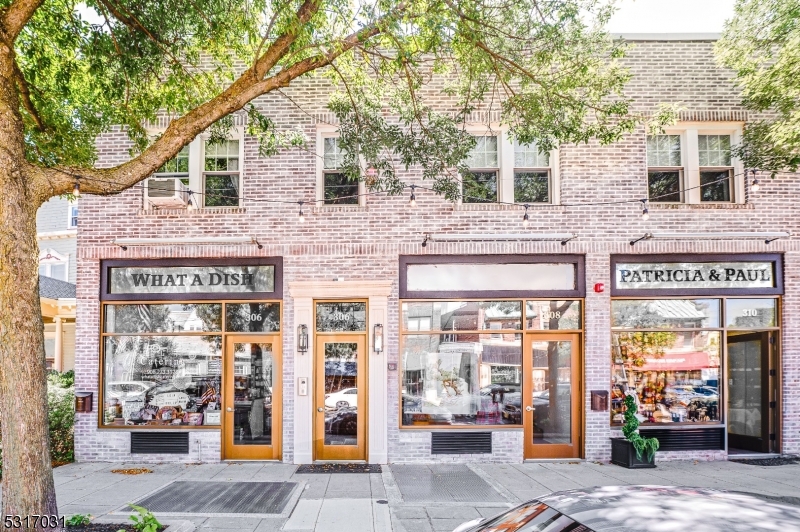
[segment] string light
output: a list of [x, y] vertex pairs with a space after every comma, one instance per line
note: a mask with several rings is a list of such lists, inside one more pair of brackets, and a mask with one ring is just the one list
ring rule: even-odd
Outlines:
[[193, 200], [193, 192], [190, 190], [188, 190], [188, 196], [187, 211], [192, 211], [196, 208], [195, 207]]
[[410, 207], [416, 207], [416, 200], [415, 191], [416, 185], [412, 184], [410, 185], [411, 189], [411, 192], [409, 204]]
[[641, 216], [643, 221], [647, 221], [650, 217], [649, 212], [647, 205], [647, 199], [643, 199], [641, 200], [642, 204], [642, 214]]
[[306, 220], [305, 219], [303, 211], [303, 207], [304, 201], [298, 201], [299, 207], [300, 207], [298, 220], [301, 224], [302, 223]]
[[760, 184], [758, 179], [756, 175], [757, 171], [758, 170], [752, 170], [753, 174], [753, 181], [750, 189], [751, 189], [752, 192], [758, 192], [760, 189]]
[[525, 211], [524, 214], [522, 223], [523, 227], [528, 227], [529, 223], [529, 217], [528, 212], [529, 204], [524, 204]]
[[76, 198], [80, 197], [80, 184], [79, 179], [81, 178], [76, 177], [75, 183], [73, 188], [73, 192], [72, 195]]

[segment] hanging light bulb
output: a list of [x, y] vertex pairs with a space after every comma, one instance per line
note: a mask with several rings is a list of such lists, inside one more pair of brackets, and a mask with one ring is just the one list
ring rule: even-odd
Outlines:
[[298, 222], [302, 223], [306, 220], [305, 219], [302, 206], [303, 206], [304, 202], [303, 201], [299, 201], [298, 203], [300, 207], [299, 212]]
[[648, 200], [644, 199], [646, 200], [641, 200], [642, 202], [642, 220], [645, 221], [649, 220], [650, 217], [649, 212], [646, 201]]
[[73, 196], [77, 198], [80, 197], [80, 189], [79, 178], [76, 178], [76, 180], [73, 189]]
[[196, 208], [195, 207], [193, 199], [193, 193], [190, 189], [188, 192], [188, 196], [187, 211], [192, 211]]
[[524, 214], [522, 223], [523, 227], [528, 227], [529, 223], [529, 219], [528, 210], [529, 206], [530, 205], [526, 204], [524, 205], [525, 209], [525, 213]]
[[758, 192], [760, 189], [760, 184], [758, 179], [756, 175], [757, 170], [753, 170], [753, 181], [751, 187], [751, 191], [754, 192]]
[[416, 185], [413, 184], [409, 186], [411, 187], [411, 192], [409, 204], [410, 207], [416, 207], [416, 203], [415, 188]]

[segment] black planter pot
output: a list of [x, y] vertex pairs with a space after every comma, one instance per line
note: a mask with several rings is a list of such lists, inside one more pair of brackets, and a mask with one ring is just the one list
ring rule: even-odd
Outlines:
[[637, 458], [636, 451], [632, 443], [623, 438], [611, 438], [612, 448], [612, 455], [611, 462], [617, 465], [631, 469], [646, 468], [655, 468], [654, 457], [649, 460], [645, 453], [642, 454], [642, 459]]

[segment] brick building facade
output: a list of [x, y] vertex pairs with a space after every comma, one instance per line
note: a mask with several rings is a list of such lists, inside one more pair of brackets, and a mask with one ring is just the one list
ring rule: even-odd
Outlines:
[[[712, 40], [699, 37], [667, 40], [636, 40], [626, 61], [634, 77], [627, 88], [637, 110], [652, 111], [660, 102], [682, 102], [685, 109], [671, 134], [682, 139], [679, 175], [684, 183], [679, 202], [648, 202], [650, 218], [643, 221], [640, 199], [648, 197], [648, 139], [643, 127], [614, 145], [562, 145], [550, 158], [551, 203], [531, 204], [531, 226], [521, 228], [523, 208], [495, 203], [455, 204], [417, 188], [415, 208], [409, 207], [409, 196], [363, 195], [356, 205], [310, 205], [324, 179], [323, 157], [301, 151], [288, 151], [267, 159], [258, 156], [257, 140], [244, 135], [226, 156], [242, 162], [219, 171], [238, 174], [239, 206], [202, 206], [198, 208], [150, 208], [142, 186], [109, 198], [83, 197], [78, 237], [76, 389], [95, 392], [93, 412], [77, 414], [75, 442], [77, 460], [131, 460], [132, 445], [137, 460], [214, 461], [238, 456], [227, 451], [206, 400], [203, 426], [161, 426], [200, 409], [200, 383], [172, 378], [172, 389], [126, 371], [109, 350], [156, 341], [147, 336], [111, 337], [103, 305], [133, 304], [110, 293], [111, 267], [160, 266], [179, 266], [197, 258], [212, 266], [252, 258], [280, 258], [281, 291], [269, 298], [280, 305], [280, 331], [270, 348], [279, 361], [282, 397], [270, 410], [283, 421], [270, 457], [296, 463], [341, 456], [319, 447], [322, 427], [331, 440], [356, 445], [355, 431], [332, 429], [338, 415], [323, 399], [318, 376], [339, 370], [339, 383], [363, 372], [366, 409], [337, 401], [335, 409], [361, 412], [358, 439], [364, 453], [355, 457], [373, 462], [470, 461], [514, 462], [550, 456], [609, 461], [612, 437], [620, 434], [611, 419], [617, 393], [611, 382], [624, 356], [615, 350], [634, 333], [612, 329], [612, 296], [626, 299], [613, 262], [707, 265], [771, 264], [771, 288], [747, 288], [744, 284], [682, 292], [665, 284], [647, 300], [689, 302], [696, 321], [656, 325], [652, 338], [668, 337], [667, 353], [681, 342], [685, 356], [704, 359], [699, 367], [662, 371], [644, 369], [669, 358], [663, 351], [646, 359], [629, 382], [638, 390], [645, 419], [669, 443], [656, 459], [724, 459], [729, 453], [729, 424], [742, 406], [731, 405], [728, 349], [746, 349], [741, 341], [760, 341], [775, 376], [758, 381], [771, 395], [750, 426], [770, 417], [768, 431], [751, 437], [774, 440], [767, 452], [800, 453], [800, 324], [793, 310], [800, 308], [800, 247], [792, 237], [766, 242], [754, 232], [798, 232], [797, 176], [785, 175], [763, 179], [759, 192], [753, 192], [740, 167], [730, 162], [729, 201], [705, 202], [691, 185], [705, 165], [687, 160], [709, 136], [730, 135], [733, 142], [752, 115], [742, 108], [730, 74], [715, 65]], [[410, 297], [401, 298], [401, 278], [409, 282], [400, 257], [421, 256], [455, 257], [550, 257], [544, 263], [560, 264], [559, 255], [579, 256], [581, 294], [565, 297], [525, 288], [507, 298], [468, 296], [453, 288], [451, 296], [419, 299], [466, 302], [505, 299], [524, 302], [573, 299], [580, 303], [579, 324], [568, 339], [557, 331], [523, 331], [525, 318], [508, 311], [518, 325], [500, 325], [500, 334], [476, 333], [470, 343], [431, 328], [427, 316], [412, 330], [437, 337], [431, 360], [441, 356], [435, 387], [430, 382], [430, 368], [420, 367], [418, 377], [403, 373], [412, 363], [408, 349]], [[581, 369], [556, 380], [552, 358], [540, 371], [546, 381], [538, 391], [526, 382], [532, 367], [510, 363], [497, 373], [519, 366], [522, 372], [515, 382], [496, 381], [494, 369], [481, 376], [464, 349], [489, 359], [489, 345], [516, 345], [519, 352], [539, 342], [573, 342]], [[368, 365], [336, 370], [318, 361], [317, 347], [327, 338], [314, 330], [320, 302], [359, 301], [364, 344], [357, 357]], [[321, 155], [325, 134], [336, 129], [325, 109], [327, 86], [314, 78], [285, 89], [302, 110], [278, 94], [257, 101], [280, 126], [301, 127]], [[541, 454], [527, 442], [529, 428], [511, 412], [544, 403], [555, 420], [560, 382], [578, 410], [570, 419], [572, 449], [557, 446], [571, 435], [550, 425], [532, 434], [557, 454]], [[772, 300], [749, 314], [777, 309], [775, 318], [750, 331], [720, 323], [738, 303], [723, 298]], [[237, 439], [256, 438], [267, 429], [252, 413], [276, 393], [270, 386], [245, 398], [251, 409], [235, 422]], [[98, 140], [101, 165], [110, 166], [126, 160], [129, 146], [124, 133], [111, 133]], [[126, 400], [138, 407], [150, 401], [153, 391], [181, 395], [177, 405], [156, 403], [157, 411], [132, 414]], [[474, 115], [475, 133], [504, 136], [496, 115], [487, 112]], [[452, 392], [442, 388], [442, 358], [460, 348]], [[189, 147], [185, 173], [193, 191], [203, 160]], [[189, 434], [151, 446], [147, 449], [133, 434]], [[459, 242], [434, 239], [421, 246], [425, 235], [487, 235]], [[610, 408], [592, 410], [591, 391], [607, 392]], [[110, 391], [111, 382], [142, 384], [148, 391]], [[669, 435], [680, 430], [708, 432], [687, 443]], [[309, 327], [309, 349], [299, 350], [298, 325]], [[214, 407], [227, 407], [226, 390], [215, 388]], [[556, 238], [536, 239], [536, 235], [577, 234], [565, 246]], [[377, 323], [383, 325], [383, 350], [373, 349]], [[164, 296], [137, 294], [137, 304], [165, 301]], [[412, 169], [401, 176], [409, 184], [426, 185]], [[730, 309], [715, 317], [701, 314], [708, 306]], [[489, 323], [487, 305], [479, 302], [477, 316]], [[298, 222], [298, 200], [305, 200], [305, 222]], [[238, 349], [221, 347], [223, 365]], [[342, 385], [324, 389], [327, 396], [347, 392]], [[491, 236], [524, 233], [531, 237], [508, 240]], [[490, 422], [481, 421], [483, 402], [489, 404]], [[446, 407], [464, 394], [473, 402]], [[318, 408], [325, 410], [325, 425], [315, 417]], [[514, 183], [500, 167], [497, 179]], [[529, 364], [553, 345], [538, 353], [534, 345]], [[475, 448], [458, 444], [475, 436]], [[233, 381], [242, 374], [230, 361]], [[647, 232], [657, 236], [631, 244]], [[500, 183], [500, 198], [512, 194]]]

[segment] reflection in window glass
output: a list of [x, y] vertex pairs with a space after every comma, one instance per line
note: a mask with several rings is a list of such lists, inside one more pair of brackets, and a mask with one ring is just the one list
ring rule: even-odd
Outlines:
[[628, 329], [637, 328], [664, 328], [668, 329], [679, 328], [711, 328], [720, 327], [720, 301], [716, 299], [695, 299], [691, 300], [666, 299], [662, 300], [612, 300], [612, 327]]
[[521, 330], [521, 305], [519, 301], [455, 301], [453, 302], [406, 302], [402, 304], [402, 321], [404, 329], [410, 331], [436, 330], [449, 331], [484, 330], [490, 329]]
[[590, 532], [590, 529], [577, 523], [571, 519], [546, 505], [536, 501], [532, 501], [481, 524], [481, 532]]
[[721, 171], [700, 171], [701, 195], [701, 201], [716, 202], [731, 202], [731, 178], [732, 172], [729, 170]]
[[265, 303], [251, 302], [253, 303], [229, 304], [226, 305], [226, 331], [231, 332], [276, 332], [280, 330], [280, 305], [277, 303]]
[[777, 322], [776, 318], [777, 306], [777, 301], [774, 299], [726, 299], [726, 323], [727, 327], [740, 328], [748, 328], [775, 327]]
[[576, 330], [581, 328], [581, 314], [580, 301], [575, 300], [571, 301], [526, 301], [526, 328], [529, 330]]
[[214, 332], [221, 330], [221, 313], [222, 305], [218, 303], [210, 304], [133, 304], [105, 305], [105, 332], [123, 334], [183, 332], [187, 331]]
[[719, 399], [720, 331], [669, 331], [647, 332], [632, 331], [628, 332], [613, 332], [612, 337], [612, 422], [619, 423], [623, 421], [623, 402], [626, 391], [635, 391], [639, 404], [639, 413], [646, 423], [712, 422], [720, 420]]
[[497, 172], [491, 171], [471, 171], [463, 176], [462, 185], [462, 203], [488, 203], [497, 201]]
[[218, 336], [117, 336], [105, 338], [103, 378], [104, 388], [103, 425], [142, 425], [155, 426], [188, 425], [219, 425], [221, 365], [221, 353]]
[[366, 331], [366, 303], [362, 302], [328, 302], [328, 303], [316, 303], [316, 328], [317, 332], [347, 332]]
[[513, 333], [499, 334], [462, 334], [451, 333], [436, 335], [412, 335], [404, 337], [402, 401], [403, 426], [448, 425], [519, 424], [521, 419], [521, 335]]

